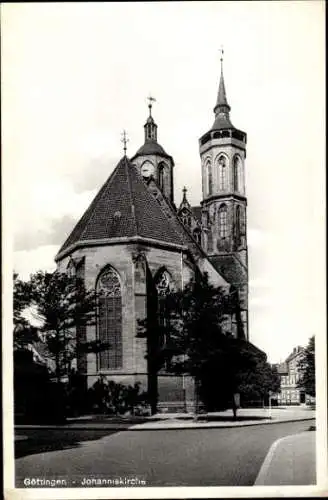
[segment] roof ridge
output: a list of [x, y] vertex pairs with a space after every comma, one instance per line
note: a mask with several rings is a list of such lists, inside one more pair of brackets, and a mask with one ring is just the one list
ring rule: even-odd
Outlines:
[[[122, 158], [118, 163], [113, 171], [110, 175], [106, 180], [102, 187], [92, 202], [88, 210], [87, 211], [89, 216], [89, 220], [93, 215], [93, 214], [97, 207], [98, 202], [101, 200], [106, 190], [106, 188], [110, 187], [114, 180], [122, 160]], [[80, 234], [80, 238], [83, 236], [87, 228], [87, 223]]]
[[[171, 211], [177, 219], [177, 215], [175, 211], [173, 206], [170, 201], [162, 191], [154, 178], [153, 180], [155, 184], [158, 188], [164, 200], [168, 205]], [[169, 220], [164, 210], [161, 205], [148, 189], [145, 185], [145, 188], [154, 199], [163, 214], [165, 218], [171, 226], [170, 220]], [[184, 243], [181, 237], [174, 227], [172, 227], [173, 230], [183, 245]]]
[[138, 225], [136, 216], [135, 211], [135, 205], [133, 196], [132, 192], [132, 188], [130, 174], [130, 167], [129, 167], [127, 158], [125, 156], [125, 169], [127, 177], [129, 192], [131, 204], [131, 211], [135, 229], [137, 235], [139, 235], [138, 229]]
[[[136, 169], [134, 169], [133, 174], [137, 180], [137, 181], [142, 188], [147, 197], [149, 196], [155, 203], [161, 214], [175, 235], [178, 241], [183, 245], [184, 243], [180, 235], [172, 225], [166, 214], [164, 209], [148, 188], [144, 181], [142, 177]], [[166, 202], [170, 202], [162, 192], [155, 180], [156, 179], [152, 179], [152, 180], [160, 192]], [[174, 210], [172, 205], [170, 203], [170, 210], [175, 214]], [[131, 188], [131, 192], [134, 196], [134, 193]], [[134, 166], [130, 161], [132, 167]], [[137, 220], [136, 214], [135, 219]], [[142, 235], [138, 233], [140, 236]], [[129, 171], [132, 172], [132, 170]]]

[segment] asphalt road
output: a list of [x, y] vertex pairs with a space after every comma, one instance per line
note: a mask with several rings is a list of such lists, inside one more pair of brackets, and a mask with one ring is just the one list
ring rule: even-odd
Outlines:
[[124, 431], [92, 441], [83, 441], [74, 444], [73, 448], [30, 455], [16, 460], [16, 487], [24, 487], [24, 478], [64, 478], [67, 482], [66, 487], [83, 487], [86, 481], [95, 478], [107, 479], [122, 478], [136, 478], [146, 481], [146, 486], [246, 486], [253, 485], [263, 461], [272, 443], [279, 438], [308, 430], [314, 421], [304, 421], [234, 428], [194, 429], [143, 431]]

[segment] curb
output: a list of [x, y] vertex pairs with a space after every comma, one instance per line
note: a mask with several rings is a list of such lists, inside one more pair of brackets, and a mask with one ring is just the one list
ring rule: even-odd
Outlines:
[[142, 424], [133, 424], [129, 427], [111, 427], [105, 424], [104, 425], [92, 426], [78, 425], [69, 427], [52, 425], [47, 426], [35, 425], [18, 425], [13, 429], [22, 430], [31, 430], [36, 429], [53, 430], [57, 430], [59, 429], [67, 431], [73, 430], [102, 430], [125, 431], [132, 431], [136, 432], [141, 431], [157, 431], [182, 430], [205, 429], [213, 429], [236, 428], [263, 425], [267, 425], [315, 420], [315, 417], [305, 417], [307, 418], [297, 419], [276, 420], [263, 422], [244, 423], [229, 425], [230, 424], [218, 425], [208, 425], [196, 424], [192, 426], [179, 426], [175, 425], [171, 426], [141, 427], [135, 427]]
[[285, 437], [277, 439], [271, 446], [262, 464], [258, 474], [255, 481], [253, 485], [255, 486], [259, 485], [263, 485], [262, 481], [263, 477], [265, 477], [270, 467], [274, 457], [277, 448], [279, 444], [289, 436], [285, 436]]

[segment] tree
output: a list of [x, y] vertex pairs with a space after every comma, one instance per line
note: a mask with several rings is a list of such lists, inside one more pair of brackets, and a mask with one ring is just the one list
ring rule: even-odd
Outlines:
[[23, 315], [25, 311], [31, 304], [32, 300], [30, 283], [20, 280], [18, 273], [14, 272], [13, 275], [13, 312], [14, 334], [14, 350], [26, 349], [27, 345], [38, 339], [36, 328], [31, 325]]
[[79, 332], [86, 327], [95, 323], [96, 301], [95, 291], [85, 289], [84, 284], [81, 278], [56, 271], [52, 273], [40, 271], [30, 276], [29, 286], [31, 298], [31, 302], [35, 307], [38, 315], [42, 322], [42, 326], [39, 329], [43, 336], [51, 357], [55, 362], [55, 369], [57, 381], [61, 380], [62, 376], [69, 374], [72, 360], [80, 353], [90, 352], [98, 352], [109, 347], [107, 343], [102, 344], [96, 341], [88, 342], [83, 338], [79, 338]]
[[157, 354], [158, 366], [162, 366], [166, 361], [170, 361], [171, 370], [176, 373], [187, 373], [194, 377], [196, 390], [196, 409], [198, 397], [202, 400], [208, 411], [220, 410], [232, 407], [235, 419], [237, 412], [235, 397], [238, 393], [245, 398], [251, 394], [262, 397], [270, 390], [277, 389], [277, 379], [266, 359], [265, 353], [261, 351], [243, 338], [234, 338], [230, 332], [225, 331], [224, 324], [231, 311], [231, 302], [229, 294], [225, 293], [223, 289], [210, 284], [207, 275], [197, 275], [196, 279], [187, 285], [184, 290], [169, 293], [166, 297], [165, 307], [167, 318], [165, 326], [157, 330], [157, 339], [165, 339], [165, 342], [157, 340]]
[[315, 336], [312, 336], [309, 340], [307, 347], [304, 349], [298, 362], [298, 366], [299, 378], [297, 386], [302, 389], [310, 396], [315, 397], [316, 393], [315, 382]]
[[187, 373], [194, 377], [195, 387], [196, 411], [197, 411], [199, 397], [204, 401], [204, 389], [209, 371], [216, 363], [218, 357], [224, 353], [227, 339], [223, 332], [222, 326], [228, 312], [228, 297], [221, 288], [217, 288], [210, 284], [207, 275], [197, 274], [196, 278], [185, 286], [184, 290], [169, 293], [165, 300], [165, 308], [167, 320], [159, 334], [163, 340], [159, 352], [159, 359], [161, 366], [165, 363], [170, 366], [171, 371], [178, 374]]

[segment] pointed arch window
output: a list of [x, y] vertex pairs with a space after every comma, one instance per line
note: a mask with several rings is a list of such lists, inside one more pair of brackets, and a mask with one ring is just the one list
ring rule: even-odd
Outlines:
[[233, 163], [233, 190], [237, 192], [239, 192], [241, 189], [241, 161], [239, 157], [239, 156], [236, 155], [234, 158]]
[[225, 156], [221, 155], [218, 160], [219, 174], [219, 190], [222, 191], [226, 190], [227, 186], [227, 164]]
[[219, 236], [222, 238], [226, 238], [227, 236], [227, 208], [225, 204], [221, 205], [218, 212], [219, 232]]
[[158, 167], [158, 181], [160, 189], [163, 190], [164, 188], [164, 183], [165, 171], [165, 167], [163, 163], [160, 163]]
[[240, 232], [241, 236], [246, 236], [246, 210], [245, 206], [240, 206]]
[[237, 205], [236, 209], [235, 228], [236, 245], [239, 246], [241, 242], [241, 209], [240, 205]]
[[213, 186], [212, 169], [211, 163], [209, 160], [206, 164], [207, 185], [208, 196], [209, 195], [211, 195], [213, 190]]
[[[168, 317], [166, 309], [166, 296], [170, 291], [175, 289], [171, 276], [166, 269], [162, 269], [158, 274], [155, 280], [155, 284], [157, 292], [158, 302], [158, 322], [160, 327], [167, 327]], [[158, 340], [161, 346], [167, 345], [169, 341], [167, 334], [162, 331], [162, 337]], [[169, 363], [166, 363], [165, 367], [168, 371], [169, 367]]]
[[111, 267], [107, 267], [100, 275], [98, 279], [96, 288], [97, 294], [98, 311], [97, 324], [97, 333], [99, 341], [109, 344], [109, 348], [99, 353], [98, 358], [98, 367], [100, 370], [107, 369], [118, 369], [122, 367], [122, 295], [120, 279], [116, 271]]

